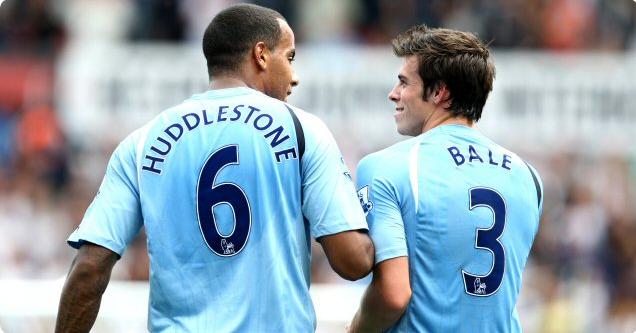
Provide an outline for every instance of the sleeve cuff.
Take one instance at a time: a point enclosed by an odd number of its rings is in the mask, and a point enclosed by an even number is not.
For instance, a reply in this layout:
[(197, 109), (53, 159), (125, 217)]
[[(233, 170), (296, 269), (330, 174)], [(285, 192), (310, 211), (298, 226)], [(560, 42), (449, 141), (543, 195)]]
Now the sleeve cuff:
[(380, 262), (399, 257), (408, 257), (408, 253), (406, 249), (400, 248), (391, 248), (393, 249), (388, 249), (377, 252), (376, 253), (375, 260), (375, 264), (379, 264)]
[(325, 236), (335, 234), (342, 232), (349, 231), (362, 230), (368, 232), (368, 228), (366, 224), (361, 224), (356, 225), (344, 224), (338, 225), (334, 227), (328, 228), (319, 228), (321, 227), (316, 228), (312, 231), (313, 237), (316, 239)]
[(113, 242), (105, 239), (86, 237), (82, 237), (72, 234), (67, 240), (67, 244), (73, 248), (78, 249), (86, 243), (90, 243), (101, 246), (110, 250), (117, 254), (121, 258), (125, 250)]

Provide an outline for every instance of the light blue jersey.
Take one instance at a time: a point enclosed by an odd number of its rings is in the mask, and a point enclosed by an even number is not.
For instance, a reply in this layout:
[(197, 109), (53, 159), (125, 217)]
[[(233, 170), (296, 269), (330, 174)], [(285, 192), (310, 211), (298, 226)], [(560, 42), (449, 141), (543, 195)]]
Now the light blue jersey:
[(314, 310), (308, 291), (310, 280), (310, 239), (345, 231), (368, 228), (351, 179), (332, 135), (322, 122), (313, 116), (249, 88), (234, 88), (210, 91), (197, 95), (166, 111), (124, 140), (113, 154), (100, 189), (79, 227), (69, 238), (69, 244), (77, 248), (84, 242), (96, 243), (121, 255), (143, 225), (146, 229), (150, 262), (149, 330), (153, 332), (314, 332), (316, 323)]
[(458, 125), (444, 125), (366, 157), (359, 164), (357, 174), (360, 200), (365, 211), (376, 250), (376, 262), (402, 256), (408, 256), (412, 297), (405, 314), (390, 332), (520, 332), (521, 328), (515, 305), (522, 282), (522, 274), (539, 224), (542, 202), (542, 188), (538, 174), (515, 154), (501, 147), (473, 129)]

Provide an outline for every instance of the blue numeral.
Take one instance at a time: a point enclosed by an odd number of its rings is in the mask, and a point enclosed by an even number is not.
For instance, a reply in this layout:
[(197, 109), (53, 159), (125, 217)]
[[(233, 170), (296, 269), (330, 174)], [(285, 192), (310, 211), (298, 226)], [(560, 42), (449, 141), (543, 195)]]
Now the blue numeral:
[(485, 275), (475, 275), (462, 270), (465, 290), (468, 294), (475, 296), (489, 296), (497, 292), (502, 282), (505, 269), (505, 251), (503, 245), (498, 241), (504, 230), (506, 219), (506, 205), (504, 200), (500, 194), (492, 189), (484, 188), (472, 188), (470, 191), (470, 211), (477, 207), (487, 207), (493, 212), (494, 222), (490, 228), (486, 229), (477, 229), (475, 248), (489, 250), (493, 256), (493, 261), (490, 271)]
[[(199, 177), (197, 193), (197, 211), (200, 228), (207, 246), (215, 253), (220, 256), (232, 256), (238, 254), (246, 245), (251, 229), (251, 212), (249, 202), (243, 190), (237, 185), (233, 183), (223, 183), (215, 185), (216, 178), (221, 170), (225, 167), (232, 164), (239, 164), (238, 145), (230, 145), (219, 149), (210, 156), (204, 166)], [(226, 236), (220, 234), (217, 228), (214, 212), (214, 207), (221, 204), (228, 204), (234, 213), (234, 227), (232, 232)]]

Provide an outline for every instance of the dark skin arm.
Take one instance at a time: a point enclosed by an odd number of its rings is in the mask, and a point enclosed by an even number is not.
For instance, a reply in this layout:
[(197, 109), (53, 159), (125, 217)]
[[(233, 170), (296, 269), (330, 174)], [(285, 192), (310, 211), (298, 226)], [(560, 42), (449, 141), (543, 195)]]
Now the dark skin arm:
[(331, 235), (323, 236), (317, 240), (322, 246), (330, 264), (334, 271), (343, 278), (352, 281), (357, 280), (364, 277), (370, 273), (373, 267), (375, 250), (372, 241), (366, 232), (360, 231), (347, 231)]
[(80, 248), (72, 264), (63, 289), (59, 305), (55, 332), (59, 333), (82, 332), (89, 332), (95, 321), (100, 307), (101, 298), (109, 282), (113, 266), (118, 259), (118, 255), (109, 249), (90, 243), (85, 243)]

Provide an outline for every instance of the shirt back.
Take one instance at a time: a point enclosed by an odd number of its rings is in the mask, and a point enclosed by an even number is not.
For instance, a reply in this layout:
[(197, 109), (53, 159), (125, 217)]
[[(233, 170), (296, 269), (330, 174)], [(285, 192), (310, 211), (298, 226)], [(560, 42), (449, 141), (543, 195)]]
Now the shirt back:
[[(367, 228), (351, 182), (343, 173), (346, 169), (331, 134), (316, 118), (248, 88), (212, 90), (198, 95), (163, 113), (123, 142), (113, 155), (99, 194), (89, 209), (80, 227), (68, 240), (76, 247), (83, 241), (97, 243), (121, 254), (143, 223), (146, 229), (151, 268), (150, 275), (149, 330), (153, 331), (226, 332), (307, 332), (315, 330), (315, 316), (309, 293), (310, 236), (318, 237), (347, 230)], [(335, 192), (337, 202), (328, 202)], [(306, 150), (301, 161), (301, 150)]]
[(412, 298), (405, 314), (392, 331), (399, 332), (520, 332), (521, 328), (515, 306), (521, 285), (522, 273), (538, 227), (541, 208), (541, 186), (536, 172), (513, 153), (503, 148), (471, 128), (455, 125), (446, 125), (435, 128), (420, 136), (396, 145), (366, 158), (361, 162), (358, 170), (360, 187), (369, 186), (368, 220), (372, 237), (376, 246), (376, 262), (408, 254), (412, 292)]

